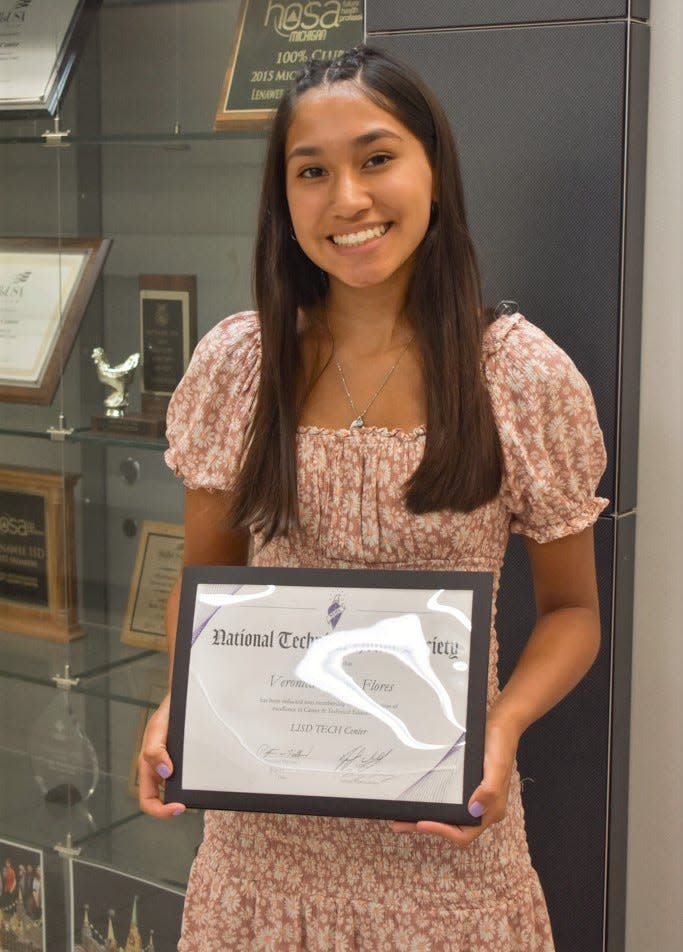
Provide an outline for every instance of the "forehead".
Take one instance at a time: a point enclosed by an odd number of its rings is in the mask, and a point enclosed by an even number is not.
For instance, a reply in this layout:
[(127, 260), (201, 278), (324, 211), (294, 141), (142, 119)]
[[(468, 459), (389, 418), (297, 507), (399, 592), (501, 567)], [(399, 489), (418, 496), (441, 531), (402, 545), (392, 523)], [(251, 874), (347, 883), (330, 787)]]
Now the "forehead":
[(323, 147), (327, 144), (349, 141), (375, 128), (380, 128), (404, 138), (414, 138), (408, 129), (389, 111), (370, 99), (361, 86), (353, 82), (338, 82), (308, 90), (298, 100), (287, 132), (286, 145), (287, 151), (301, 144), (308, 144)]

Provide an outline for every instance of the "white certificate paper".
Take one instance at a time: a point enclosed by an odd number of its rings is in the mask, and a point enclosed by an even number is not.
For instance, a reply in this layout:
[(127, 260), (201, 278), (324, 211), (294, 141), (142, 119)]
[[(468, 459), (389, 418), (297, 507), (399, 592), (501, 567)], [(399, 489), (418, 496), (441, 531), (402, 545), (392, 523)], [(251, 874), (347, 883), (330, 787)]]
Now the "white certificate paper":
[[(183, 692), (182, 754), (176, 781), (183, 790), (219, 795), (228, 790), (245, 798), (246, 808), (268, 808), (268, 797), (274, 798), (286, 812), (309, 812), (290, 807), (302, 798), (323, 800), (336, 813), (333, 800), (355, 800), (348, 815), (376, 815), (357, 801), (390, 801), (396, 816), (396, 803), (462, 805), (465, 798), (465, 763), (471, 731), (472, 690), (478, 695), (475, 707), (482, 708), (486, 677), (472, 685), (473, 587), (377, 587), (377, 577), (419, 573), (374, 573), (375, 587), (350, 584), (358, 573), (346, 572), (340, 586), (335, 572), (327, 585), (280, 584), (266, 579), (252, 583), (198, 582), (192, 592), (192, 621), (182, 640), (190, 643), (176, 659), (184, 687), (174, 684), (174, 695)], [(481, 652), (488, 649), (488, 629), (479, 645), (478, 669), (482, 670)], [(480, 744), (483, 725), (480, 715), (475, 733)], [(249, 807), (249, 797), (258, 797), (258, 805)]]
[(68, 312), (91, 253), (88, 249), (73, 252), (64, 250), (59, 255), (51, 252), (0, 251), (0, 385), (19, 385), (30, 388), (39, 386), (43, 371), (58, 340), (63, 318)]
[(25, 104), (28, 108), (47, 104), (49, 93), (53, 86), (74, 16), (83, 0), (0, 0), (0, 108), (15, 107)]

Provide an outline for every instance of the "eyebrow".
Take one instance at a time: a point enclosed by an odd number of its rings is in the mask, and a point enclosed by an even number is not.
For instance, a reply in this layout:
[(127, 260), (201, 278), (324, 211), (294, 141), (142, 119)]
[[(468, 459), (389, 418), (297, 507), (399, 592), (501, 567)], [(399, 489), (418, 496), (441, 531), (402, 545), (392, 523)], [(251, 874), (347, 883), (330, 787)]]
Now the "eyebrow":
[[(369, 131), (359, 136), (352, 140), (352, 145), (361, 147), (369, 145), (378, 139), (389, 138), (400, 140), (402, 137), (397, 133), (388, 129), (382, 128), (378, 128)], [(296, 157), (321, 155), (324, 150), (319, 147), (305, 144), (294, 148), (286, 158), (287, 162)]]

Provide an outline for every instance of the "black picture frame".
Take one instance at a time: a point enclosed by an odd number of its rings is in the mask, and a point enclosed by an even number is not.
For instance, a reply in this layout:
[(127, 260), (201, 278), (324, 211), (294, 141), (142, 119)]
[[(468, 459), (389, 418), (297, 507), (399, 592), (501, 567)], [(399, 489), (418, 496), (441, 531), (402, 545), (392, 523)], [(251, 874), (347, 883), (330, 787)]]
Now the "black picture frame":
[[(410, 820), (422, 819), (476, 826), (480, 821), (469, 814), (466, 804), (482, 778), (486, 709), (493, 573), (478, 572), (284, 568), (216, 566), (189, 566), (184, 568), (173, 674), (168, 748), (175, 770), (166, 784), (166, 802), (182, 802), (189, 807), (277, 813)], [(464, 746), (463, 795), (459, 803), (398, 799), (374, 799), (350, 796), (294, 795), (240, 790), (238, 780), (233, 789), (217, 790), (190, 789), (182, 785), (190, 664), (198, 585), (224, 586), (259, 585), (323, 588), (342, 593), (350, 589), (419, 590), (432, 594), (440, 590), (471, 593), (472, 603), (467, 682), (466, 742)], [(387, 605), (387, 615), (393, 612)]]

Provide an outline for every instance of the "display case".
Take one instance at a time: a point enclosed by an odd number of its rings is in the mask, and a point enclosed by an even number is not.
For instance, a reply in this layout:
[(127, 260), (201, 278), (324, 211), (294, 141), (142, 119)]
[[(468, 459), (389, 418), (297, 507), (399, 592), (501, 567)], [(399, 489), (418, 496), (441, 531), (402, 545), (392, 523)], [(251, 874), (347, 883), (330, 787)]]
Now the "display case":
[[(0, 853), (23, 878), (11, 910), (3, 909), (3, 928), (21, 928), (33, 948), (100, 947), (111, 926), (117, 944), (125, 945), (134, 907), (142, 947), (175, 948), (176, 934), (163, 937), (148, 898), (168, 896), (175, 925), (189, 868), (201, 836), (201, 814), (189, 810), (169, 827), (140, 813), (136, 797), (135, 754), (146, 719), (165, 689), (167, 660), (158, 626), (166, 557), (176, 559), (182, 547), (182, 487), (164, 464), (164, 389), (139, 368), (125, 388), (126, 416), (108, 419), (104, 399), (116, 390), (127, 359), (151, 344), (143, 326), (142, 290), (163, 303), (162, 323), (184, 309), (190, 344), (229, 312), (251, 305), (251, 258), (264, 139), (263, 130), (213, 131), (214, 117), (238, 21), (240, 0), (106, 0), (90, 4), (66, 90), (55, 115), (0, 111), (0, 241), (4, 308), (0, 347)], [(35, 340), (19, 341), (13, 314), (31, 320), (30, 285), (54, 311), (53, 330), (39, 322)], [(37, 865), (42, 874), (42, 918), (30, 913), (29, 902)], [(35, 373), (19, 365), (23, 347), (32, 356), (44, 345)], [(96, 880), (103, 884), (93, 896), (80, 884)], [(73, 253), (85, 256), (72, 275), (68, 269)], [(121, 873), (132, 878), (127, 889), (119, 881)], [(57, 373), (43, 373), (50, 357)], [(39, 387), (41, 374), (55, 381)], [(153, 542), (163, 547), (155, 561)]]
[[(249, 124), (224, 115), (236, 39), (254, 26), (238, 0), (33, 0), (4, 6), (13, 18), (31, 8), (83, 13), (82, 29), (68, 31), (69, 52), (46, 109), (5, 109), (0, 89), (0, 310), (9, 320), (38, 272), (54, 318), (41, 324), (42, 355), (31, 363), (12, 356), (12, 324), (0, 324), (0, 838), (1, 864), (14, 863), (20, 899), (0, 923), (23, 929), (26, 949), (103, 949), (109, 939), (128, 948), (174, 949), (183, 889), (201, 830), (201, 816), (191, 811), (167, 825), (140, 814), (135, 795), (134, 755), (147, 717), (164, 689), (167, 663), (157, 618), (167, 575), (158, 566), (178, 557), (183, 488), (164, 465), (163, 410), (168, 393), (169, 363), (149, 361), (147, 349), (172, 332), (144, 328), (156, 314), (190, 344), (224, 316), (251, 305), (251, 260), (265, 135), (262, 115)], [(368, 39), (418, 67), (442, 101), (455, 128), (487, 304), (510, 298), (571, 355), (593, 389), (609, 455), (599, 493), (612, 501), (595, 528), (604, 638), (599, 660), (578, 690), (525, 736), (520, 751), (529, 844), (549, 905), (558, 951), (623, 949), (624, 924), (631, 624), (636, 476), (649, 24), (648, 0), (517, 0), (488, 0), (479, 4), (365, 0)], [(524, 552), (512, 541), (498, 599), (501, 677), (511, 671), (533, 621), (533, 596)], [(262, 3), (276, 27), (296, 31), (304, 4)], [(59, 746), (72, 752), (70, 774), (48, 769)], [(300, 61), (285, 51), (282, 84)], [(253, 100), (270, 104), (276, 89), (263, 86)], [(254, 82), (269, 83), (268, 72), (254, 68)], [(107, 414), (128, 402), (123, 419)]]

